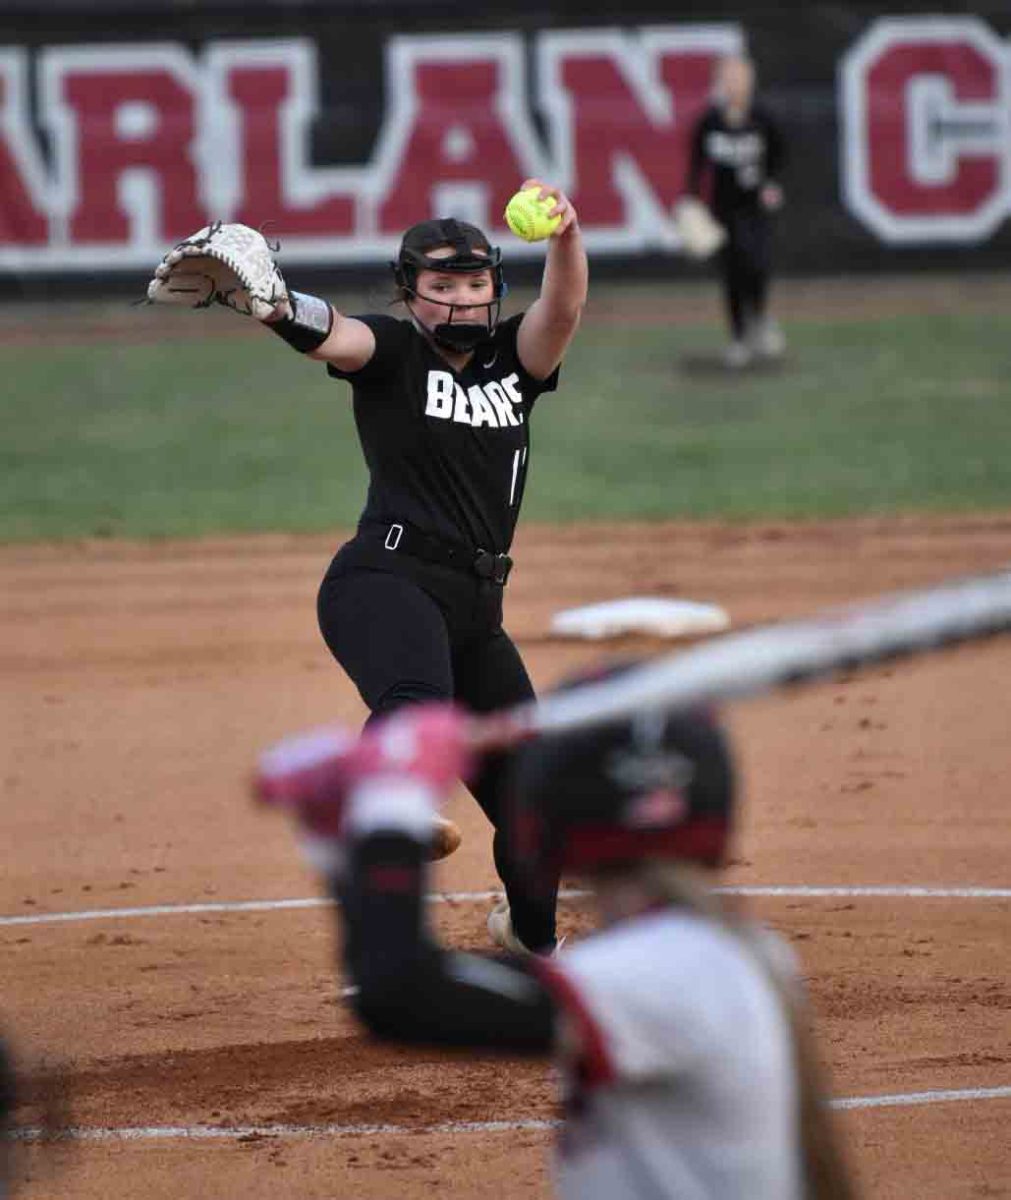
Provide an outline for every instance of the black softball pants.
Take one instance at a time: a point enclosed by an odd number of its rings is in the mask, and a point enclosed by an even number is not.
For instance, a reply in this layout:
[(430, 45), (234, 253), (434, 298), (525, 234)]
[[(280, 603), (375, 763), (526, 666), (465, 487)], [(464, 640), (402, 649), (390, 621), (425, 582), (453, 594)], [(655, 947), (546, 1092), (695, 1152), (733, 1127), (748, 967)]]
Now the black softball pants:
[[(318, 594), (318, 620), (327, 647), (355, 684), (374, 720), (412, 703), (454, 699), (477, 714), (533, 699), (534, 691), (519, 653), (501, 625), (503, 587), (464, 571), (420, 561), (358, 537), (340, 548), (324, 578)], [(510, 860), (504, 809), (507, 755), (486, 755), (478, 772), (467, 784), (494, 828), (493, 852), (496, 869), (505, 888), (515, 932), (525, 945), (536, 951), (554, 946), (557, 883), (545, 894), (533, 895)]]
[(762, 319), (766, 308), (771, 270), (771, 220), (762, 211), (741, 211), (718, 217), (727, 229), (728, 238), (722, 249), (720, 262), (725, 306), (734, 340), (744, 339), (754, 323)]

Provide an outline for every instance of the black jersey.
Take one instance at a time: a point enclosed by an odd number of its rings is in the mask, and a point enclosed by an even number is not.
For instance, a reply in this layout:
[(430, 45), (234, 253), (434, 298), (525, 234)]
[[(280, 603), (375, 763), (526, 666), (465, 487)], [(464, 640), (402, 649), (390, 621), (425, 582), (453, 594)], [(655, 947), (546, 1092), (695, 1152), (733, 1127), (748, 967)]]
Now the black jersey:
[(491, 340), (479, 346), (463, 370), (455, 372), (411, 322), (376, 314), (357, 317), (372, 328), (376, 342), (375, 354), (362, 369), (348, 373), (328, 364), (329, 375), (352, 382), (355, 423), (371, 477), (362, 522), (405, 523), (431, 535), (500, 553), (509, 550), (524, 490), (529, 446), (528, 421), (536, 396), (556, 389), (558, 370), (542, 382), (529, 375), (517, 357), (517, 333), (523, 313), (501, 322)]
[(753, 105), (746, 118), (738, 125), (728, 121), (721, 107), (712, 106), (698, 122), (693, 133), (687, 190), (690, 194), (700, 195), (705, 171), (712, 170), (711, 208), (717, 216), (726, 219), (736, 212), (759, 210), (761, 189), (768, 183), (777, 181), (783, 165), (784, 153), (783, 139), (776, 124), (761, 106)]

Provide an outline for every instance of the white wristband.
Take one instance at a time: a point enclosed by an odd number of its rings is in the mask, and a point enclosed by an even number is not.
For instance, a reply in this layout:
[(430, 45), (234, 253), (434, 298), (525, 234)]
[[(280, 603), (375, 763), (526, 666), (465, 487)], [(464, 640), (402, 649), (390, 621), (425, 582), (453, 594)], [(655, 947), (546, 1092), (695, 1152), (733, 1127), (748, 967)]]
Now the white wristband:
[(438, 791), (416, 778), (393, 774), (375, 776), (362, 782), (350, 793), (344, 826), (348, 834), (357, 838), (380, 831), (400, 832), (424, 842), (431, 840), (433, 823), (437, 815)]

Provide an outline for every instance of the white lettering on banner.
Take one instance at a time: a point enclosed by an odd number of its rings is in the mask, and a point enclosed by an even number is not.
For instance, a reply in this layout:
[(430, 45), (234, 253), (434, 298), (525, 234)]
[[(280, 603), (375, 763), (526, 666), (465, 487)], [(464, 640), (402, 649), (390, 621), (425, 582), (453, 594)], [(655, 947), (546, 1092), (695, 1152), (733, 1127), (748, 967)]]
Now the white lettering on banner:
[[(0, 247), (10, 247), (13, 255), (23, 255), (29, 261), (44, 248), (49, 239), (52, 204), (42, 160), (32, 137), (27, 102), (28, 61), (25, 52), (19, 49), (0, 50), (0, 198)], [(10, 269), (18, 269), (16, 257)]]
[[(282, 267), (389, 260), (404, 227), (450, 209), (486, 225), (491, 237), (508, 237), (501, 213), (518, 180), (530, 175), (556, 180), (572, 194), (591, 255), (678, 248), (670, 208), (683, 190), (692, 124), (709, 100), (713, 66), (720, 56), (743, 45), (741, 27), (730, 23), (548, 30), (526, 40), (516, 32), (392, 36), (385, 45), (383, 94), (388, 100), (374, 147), (364, 163), (313, 164), (310, 137), (323, 120), (317, 47), (308, 39), (219, 40), (197, 49), (176, 41), (0, 49), (0, 271), (151, 270), (171, 244), (216, 217), (266, 228), (281, 242)], [(977, 242), (989, 236), (1011, 213), (1011, 48), (978, 17), (953, 16), (884, 18), (873, 23), (839, 62), (838, 90), (841, 119), (840, 174), (846, 207), (873, 233), (888, 243)], [(544, 247), (510, 240), (510, 258), (541, 256)], [(339, 76), (332, 89), (344, 103)]]
[(289, 236), (319, 236), (352, 235), (355, 230), (355, 207), (361, 172), (355, 168), (317, 168), (306, 161), (312, 125), (319, 115), (317, 47), (311, 42), (298, 39), (287, 41), (219, 41), (210, 44), (202, 56), (203, 115), (209, 143), (220, 157), (207, 166), (209, 204), (213, 186), (213, 212), (220, 217), (259, 227), (268, 213), (272, 228)]
[(483, 35), (425, 35), (392, 37), (386, 47), (386, 83), (389, 100), (364, 198), (368, 228), (392, 235), (425, 216), (438, 216), (434, 206), (444, 195), (466, 196), (467, 218), (483, 226), (502, 227), (501, 214), (519, 179), (530, 173), (543, 178), (548, 167), (528, 113), (523, 42), (515, 33)]
[[(165, 44), (45, 48), (38, 59), (39, 119), (51, 142), (53, 163), (49, 191), (50, 242), (41, 256), (42, 267), (117, 266), (132, 262), (131, 248), (162, 246), (162, 253), (179, 235), (180, 228), (192, 233), (208, 221), (201, 190), (203, 175), (197, 166), (208, 152), (196, 111), (200, 77), (189, 52), (179, 44)], [(142, 105), (150, 117), (143, 131), (121, 115)], [(0, 265), (7, 265), (0, 250)]]
[(883, 240), (891, 243), (977, 242), (991, 235), (1011, 210), (1011, 50), (974, 16), (887, 18), (876, 21), (842, 59), (839, 76), (840, 105), (843, 121), (841, 171), (844, 200), (852, 212)]
[[(52, 155), (47, 163), (29, 117), (30, 60), (21, 48), (0, 49), (0, 270), (152, 269), (171, 244), (218, 217), (267, 228), (282, 244), (282, 265), (380, 261), (393, 257), (403, 227), (461, 204), (495, 236), (506, 236), (502, 212), (519, 179), (529, 176), (552, 178), (573, 190), (590, 252), (678, 245), (669, 209), (682, 184), (692, 121), (708, 101), (712, 69), (719, 56), (743, 45), (739, 26), (729, 24), (556, 31), (535, 36), (528, 47), (519, 33), (395, 36), (385, 46), (386, 110), (371, 158), (362, 164), (329, 166), (311, 163), (310, 134), (322, 117), (316, 45), (306, 39), (220, 40), (195, 51), (180, 42), (47, 46), (37, 53), (37, 122)], [(539, 256), (544, 248), (515, 242), (510, 257)], [(548, 135), (542, 141), (533, 120), (532, 103), (543, 117)], [(538, 65), (535, 86), (527, 80), (527, 59)]]
[(720, 57), (743, 49), (743, 33), (737, 25), (648, 26), (629, 32), (615, 28), (546, 32), (537, 39), (538, 108), (544, 112), (558, 171), (550, 177), (568, 187), (590, 250), (634, 251), (651, 246), (677, 248), (680, 244), (670, 218), (672, 207), (684, 189), (693, 123), (710, 102), (713, 70)]
[(428, 374), (425, 415), (477, 428), (487, 425), (492, 428), (503, 428), (522, 424), (522, 412), (515, 413), (511, 404), (522, 406), (522, 395), (517, 387), (518, 376), (515, 372), (503, 380), (471, 385), (466, 391), (448, 371), (430, 370)]

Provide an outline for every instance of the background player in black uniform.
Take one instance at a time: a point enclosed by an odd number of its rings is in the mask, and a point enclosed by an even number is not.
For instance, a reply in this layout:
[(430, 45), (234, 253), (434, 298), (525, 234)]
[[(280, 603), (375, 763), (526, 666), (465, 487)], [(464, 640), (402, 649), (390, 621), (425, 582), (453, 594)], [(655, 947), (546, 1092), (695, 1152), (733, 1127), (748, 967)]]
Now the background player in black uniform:
[[(560, 190), (528, 180), (554, 199), (560, 222), (548, 242), (540, 294), (526, 311), (499, 322), (504, 287), (500, 253), (477, 227), (454, 219), (426, 221), (406, 231), (393, 272), (408, 320), (383, 314), (344, 317), (315, 298), (294, 294), (297, 311), (272, 324), (277, 333), (327, 365), (332, 377), (352, 383), (355, 422), (371, 477), (356, 536), (338, 551), (319, 589), (318, 612), (321, 631), (332, 653), (351, 677), (374, 718), (412, 703), (451, 698), (481, 713), (527, 700), (534, 695), (523, 661), (502, 625), (503, 588), (512, 562), (508, 556), (529, 466), (529, 419), (537, 397), (556, 388), (559, 364), (579, 322), (587, 291), (587, 262), (574, 209)], [(555, 891), (532, 898), (514, 870), (501, 831), (501, 765), (493, 756), (466, 782), (494, 827), (494, 859), (508, 898), (489, 915), (489, 932), (501, 946), (549, 951), (555, 944)], [(306, 329), (316, 309), (322, 313), (318, 334)]]
[(766, 314), (771, 265), (771, 215), (782, 206), (783, 194), (779, 180), (784, 158), (783, 136), (767, 111), (753, 100), (755, 77), (753, 64), (746, 57), (732, 56), (722, 59), (717, 69), (715, 102), (700, 119), (693, 132), (687, 192), (702, 199), (704, 191), (715, 217), (726, 229), (727, 239), (720, 253), (723, 288), (732, 338), (724, 359), (730, 367), (745, 367), (755, 355), (768, 358), (781, 355), (786, 346), (780, 329)]

